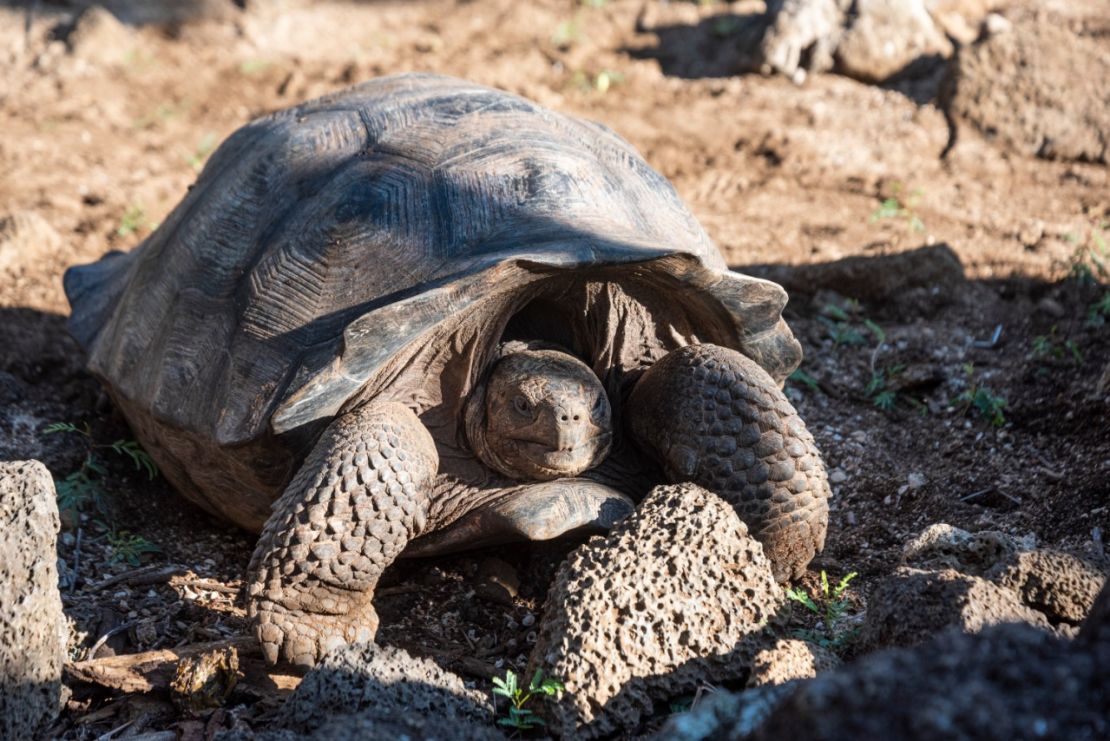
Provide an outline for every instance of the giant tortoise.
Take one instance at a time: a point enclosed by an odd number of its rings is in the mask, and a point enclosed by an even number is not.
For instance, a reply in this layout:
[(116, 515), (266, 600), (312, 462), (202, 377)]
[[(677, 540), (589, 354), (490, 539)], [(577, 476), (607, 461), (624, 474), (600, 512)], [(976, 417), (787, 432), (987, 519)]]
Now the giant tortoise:
[(66, 272), (72, 332), (88, 352), (88, 368), (101, 381), (165, 476), (187, 499), (261, 536), (249, 568), (249, 611), (267, 657), (309, 665), (334, 645), (374, 637), (378, 620), (370, 600), (382, 571), (401, 554), (426, 555), (519, 538), (543, 539), (616, 522), (650, 486), (664, 480), (698, 482), (729, 501), (762, 542), (781, 581), (798, 575), (823, 545), (827, 522), (828, 481), (812, 438), (779, 387), (800, 361), (800, 347), (781, 317), (787, 294), (774, 283), (734, 273), (670, 186), (623, 139), (601, 125), (554, 113), (514, 95), (442, 76), (407, 75), (380, 79), (255, 120), (235, 132), (218, 148), (183, 201), (139, 247)]

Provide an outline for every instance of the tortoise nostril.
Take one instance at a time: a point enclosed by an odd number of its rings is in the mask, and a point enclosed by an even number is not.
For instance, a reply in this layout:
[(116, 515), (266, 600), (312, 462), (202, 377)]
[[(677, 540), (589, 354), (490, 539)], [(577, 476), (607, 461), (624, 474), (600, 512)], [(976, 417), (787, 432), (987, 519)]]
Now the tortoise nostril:
[(569, 420), (568, 415), (564, 414), (560, 416), (560, 420), (565, 422)]
[(574, 415), (573, 420), (576, 421), (580, 421), (580, 415)]

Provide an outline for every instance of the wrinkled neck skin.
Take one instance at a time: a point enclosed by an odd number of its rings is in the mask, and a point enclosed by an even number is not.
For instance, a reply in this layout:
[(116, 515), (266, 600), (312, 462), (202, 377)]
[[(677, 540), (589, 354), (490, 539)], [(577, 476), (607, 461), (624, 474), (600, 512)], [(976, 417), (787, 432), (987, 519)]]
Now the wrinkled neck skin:
[(469, 444), (479, 460), (500, 474), (519, 481), (544, 481), (576, 476), (598, 465), (609, 453), (613, 438), (611, 405), (601, 382), (590, 368), (570, 354), (549, 344), (510, 342), (501, 346), (487, 373), (468, 399), (465, 410), (465, 427)]

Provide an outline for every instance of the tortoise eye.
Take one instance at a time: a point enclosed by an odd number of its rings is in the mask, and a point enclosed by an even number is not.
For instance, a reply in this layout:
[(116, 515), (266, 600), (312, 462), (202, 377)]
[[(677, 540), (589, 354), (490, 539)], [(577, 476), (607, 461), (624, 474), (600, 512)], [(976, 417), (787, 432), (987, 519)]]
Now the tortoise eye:
[(531, 405), (527, 398), (523, 396), (518, 396), (514, 398), (513, 405), (515, 410), (523, 414), (529, 413), (531, 409)]

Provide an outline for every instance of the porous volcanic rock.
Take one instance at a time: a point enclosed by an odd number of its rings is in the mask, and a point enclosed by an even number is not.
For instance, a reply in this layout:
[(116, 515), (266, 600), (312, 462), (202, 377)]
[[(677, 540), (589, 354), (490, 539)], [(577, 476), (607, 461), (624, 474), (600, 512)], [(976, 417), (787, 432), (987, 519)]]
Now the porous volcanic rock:
[(36, 738), (59, 713), (62, 693), (61, 676), (66, 646), (65, 622), (58, 585), (56, 540), (59, 522), (53, 479), (44, 465), (37, 461), (0, 462), (0, 563), (0, 739)]
[(462, 679), (426, 659), (413, 657), (400, 648), (364, 643), (342, 647), (328, 654), (304, 679), (285, 704), (276, 724), (281, 729), (301, 734), (313, 733), (318, 737), (398, 738), (393, 732), (402, 730), (421, 738), (462, 739), (500, 737), (492, 727), (493, 709), (487, 694), (466, 687)]
[(837, 71), (846, 75), (866, 82), (881, 82), (904, 70), (921, 57), (948, 58), (953, 52), (952, 44), (935, 24), (926, 7), (924, 0), (855, 0), (853, 18), (841, 37), (835, 53)]
[(944, 85), (942, 97), (951, 119), (974, 129), (1014, 151), (1041, 158), (1107, 162), (1110, 155), (1110, 77), (1110, 45), (1103, 39), (1079, 36), (1051, 22), (1029, 16), (1004, 25), (1007, 30), (991, 34), (958, 52)]
[(1110, 594), (1109, 582), (1074, 642), (1022, 623), (993, 626), (973, 635), (951, 631), (913, 649), (889, 649), (813, 679), (731, 695), (721, 692), (688, 714), (671, 719), (655, 738), (695, 741), (702, 739), (762, 741), (801, 738), (819, 741), (870, 738), (930, 739), (1106, 739), (1110, 728)]
[(529, 673), (537, 668), (564, 681), (568, 692), (547, 707), (549, 730), (563, 737), (587, 738), (633, 728), (652, 711), (654, 702), (692, 692), (701, 683), (744, 678), (757, 652), (775, 642), (763, 629), (785, 602), (762, 548), (730, 506), (714, 494), (691, 484), (656, 487), (634, 513), (614, 528), (608, 536), (595, 538), (572, 553), (560, 568), (546, 601), (547, 610), (532, 657)]
[(1043, 614), (1026, 606), (1015, 592), (979, 577), (962, 574), (953, 570), (925, 571), (902, 567), (878, 582), (869, 595), (869, 605), (861, 637), (863, 644), (870, 647), (907, 646), (918, 644), (949, 628), (956, 628), (965, 632), (976, 632), (987, 626), (1007, 622), (1023, 622), (1046, 629), (1051, 626)]
[(1043, 549), (1018, 553), (997, 565), (985, 576), (995, 583), (1016, 593), (1026, 605), (1045, 614), (1051, 622), (1080, 623), (1091, 610), (1107, 575), (1093, 565), (1069, 553), (1053, 550)]
[(56, 230), (38, 214), (32, 211), (0, 214), (0, 271), (14, 270), (22, 266), (31, 265), (58, 250), (62, 244), (62, 239)]
[(753, 658), (751, 670), (746, 686), (750, 688), (766, 685), (780, 685), (796, 679), (808, 679), (839, 666), (840, 661), (832, 652), (813, 643), (796, 639), (779, 639), (773, 645), (758, 652)]
[(982, 576), (998, 564), (1014, 556), (1022, 550), (1031, 550), (1035, 543), (1030, 539), (1018, 539), (1008, 534), (996, 531), (981, 531), (973, 533), (944, 523), (938, 523), (929, 526), (903, 546), (902, 564), (921, 569), (951, 569), (971, 576)]

